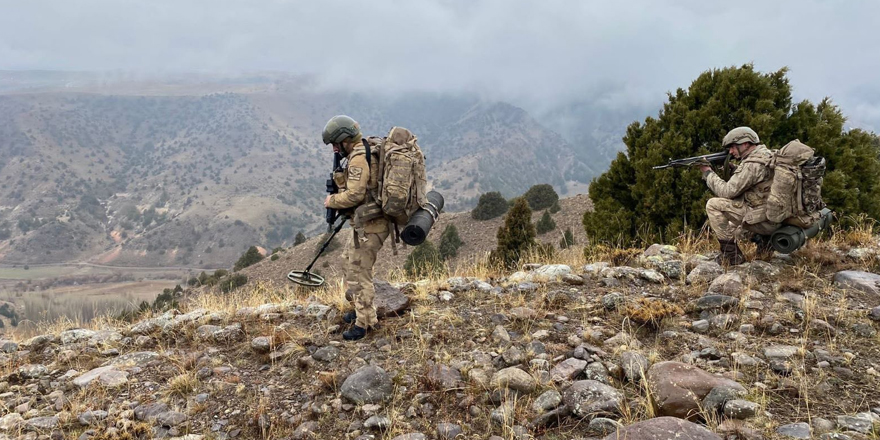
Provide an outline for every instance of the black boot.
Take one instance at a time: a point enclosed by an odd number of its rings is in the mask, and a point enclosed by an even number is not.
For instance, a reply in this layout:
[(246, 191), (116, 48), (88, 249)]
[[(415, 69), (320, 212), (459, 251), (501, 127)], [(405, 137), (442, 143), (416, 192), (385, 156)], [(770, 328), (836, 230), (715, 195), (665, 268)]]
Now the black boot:
[(351, 324), (355, 322), (356, 320), (356, 311), (351, 310), (353, 311), (346, 312), (342, 317), (343, 321), (347, 324)]
[(727, 240), (723, 240), (719, 239), (720, 251), (719, 255), (715, 259), (716, 263), (723, 265), (739, 265), (744, 263), (745, 259), (744, 255), (736, 243), (735, 239)]
[(355, 325), (352, 328), (344, 332), (343, 333), (343, 338), (348, 341), (355, 341), (361, 339), (366, 335), (367, 331), (366, 329)]

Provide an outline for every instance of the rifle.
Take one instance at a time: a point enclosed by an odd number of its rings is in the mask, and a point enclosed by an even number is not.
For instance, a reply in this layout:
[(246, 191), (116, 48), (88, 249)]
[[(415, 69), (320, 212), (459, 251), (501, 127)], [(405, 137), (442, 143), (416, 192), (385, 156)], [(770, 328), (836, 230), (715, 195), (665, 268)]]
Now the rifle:
[[(334, 153), (333, 166), (330, 177), (330, 179), (326, 180), (326, 192), (331, 195), (339, 193), (339, 189), (334, 178), (334, 173), (342, 171), (341, 164), (342, 157), (341, 153)], [(325, 216), (325, 220), (328, 225), (327, 230), (328, 233), (333, 230), (333, 226), (340, 215), (340, 213), (335, 208), (326, 208)]]
[(677, 159), (670, 159), (667, 164), (651, 167), (655, 170), (669, 168), (680, 168), (707, 165), (715, 169), (717, 165), (722, 164), (723, 177), (726, 181), (729, 177), (729, 168), (730, 154), (726, 151), (706, 155)]

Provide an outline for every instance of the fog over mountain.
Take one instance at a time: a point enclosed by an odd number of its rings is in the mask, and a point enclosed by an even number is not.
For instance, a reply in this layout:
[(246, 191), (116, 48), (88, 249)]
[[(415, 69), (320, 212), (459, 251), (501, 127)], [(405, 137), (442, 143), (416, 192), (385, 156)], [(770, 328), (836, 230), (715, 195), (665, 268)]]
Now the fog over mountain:
[[(143, 2), (98, 0), (63, 2), (2, 0), (0, 19), (0, 70), (64, 70), (132, 72), (141, 75), (181, 72), (224, 73), (274, 71), (315, 75), (317, 88), (398, 94), (413, 90), (447, 93), (466, 93), (517, 104), (562, 133), (573, 122), (558, 109), (585, 108), (643, 116), (656, 113), (667, 92), (686, 85), (705, 69), (750, 63), (767, 72), (788, 65), (796, 98), (816, 101), (830, 95), (855, 125), (876, 130), (880, 127), (880, 32), (880, 3), (873, 1), (830, 2), (818, 0), (765, 2), (633, 1), (618, 4), (596, 1), (519, 1), (513, 0), (412, 2), (286, 1), (252, 2), (236, 0)], [(571, 140), (578, 132), (563, 134)]]

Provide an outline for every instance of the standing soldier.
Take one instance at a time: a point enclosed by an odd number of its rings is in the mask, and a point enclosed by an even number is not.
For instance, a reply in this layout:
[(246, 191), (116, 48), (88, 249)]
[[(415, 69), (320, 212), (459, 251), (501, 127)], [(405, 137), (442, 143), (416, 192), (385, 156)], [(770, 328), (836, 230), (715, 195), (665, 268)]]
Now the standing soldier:
[(707, 165), (700, 166), (702, 177), (711, 191), (717, 196), (708, 200), (706, 207), (709, 222), (720, 244), (720, 253), (716, 259), (719, 264), (739, 265), (745, 262), (745, 257), (736, 243), (737, 236), (742, 237), (744, 231), (759, 234), (758, 247), (759, 253), (770, 252), (769, 244), (759, 237), (769, 235), (781, 225), (767, 221), (765, 204), (769, 195), (773, 177), (773, 171), (769, 166), (773, 154), (766, 146), (760, 143), (757, 133), (749, 127), (739, 127), (730, 131), (724, 138), (722, 143), (723, 147), (728, 149), (730, 154), (741, 161), (729, 181), (725, 182)]
[[(374, 201), (378, 185), (379, 166), (377, 157), (372, 153), (368, 159), (359, 124), (349, 116), (339, 115), (328, 120), (322, 135), (324, 144), (331, 144), (334, 152), (343, 154), (347, 159), (343, 171), (334, 173), (334, 178), (340, 190), (337, 194), (330, 195), (325, 199), (324, 206), (328, 208), (337, 209), (354, 216), (352, 224), (353, 235), (347, 250), (347, 259), (344, 270), (344, 279), (346, 287), (346, 299), (354, 305), (354, 311), (347, 312), (342, 319), (347, 323), (354, 323), (353, 327), (342, 334), (345, 340), (358, 340), (364, 337), (369, 329), (373, 329), (377, 323), (376, 308), (374, 304), (374, 286), (372, 280), (372, 270), (378, 253), (389, 234), (388, 220), (381, 216), (371, 215), (372, 219), (358, 218), (362, 212), (375, 212), (376, 208), (382, 211)], [(371, 209), (355, 209), (363, 206)]]

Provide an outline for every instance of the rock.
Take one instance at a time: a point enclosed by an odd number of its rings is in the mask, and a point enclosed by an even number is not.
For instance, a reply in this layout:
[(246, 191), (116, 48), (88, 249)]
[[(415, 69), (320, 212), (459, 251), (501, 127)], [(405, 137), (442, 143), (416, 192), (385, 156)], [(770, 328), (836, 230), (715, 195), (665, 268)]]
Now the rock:
[(156, 420), (160, 415), (169, 411), (167, 404), (160, 402), (155, 402), (139, 405), (134, 408), (134, 415), (137, 420), (151, 422)]
[(409, 433), (397, 436), (392, 439), (393, 440), (427, 440), (427, 437), (422, 433), (417, 432), (413, 433)]
[(776, 433), (784, 437), (798, 439), (803, 439), (807, 440), (811, 438), (811, 427), (806, 423), (800, 422), (791, 424), (784, 425), (777, 428)]
[(739, 399), (736, 399), (725, 402), (723, 409), (723, 414), (728, 418), (741, 420), (753, 417), (756, 415), (760, 407), (757, 403)]
[(338, 358), (340, 353), (338, 348), (331, 346), (326, 346), (320, 348), (313, 353), (312, 357), (316, 360), (327, 363), (331, 363)]
[(494, 410), (490, 414), (490, 420), (495, 424), (500, 426), (509, 425), (513, 422), (515, 408), (511, 402), (506, 402)]
[(877, 306), (870, 310), (869, 315), (868, 315), (870, 319), (876, 322), (880, 322), (880, 306)]
[(12, 341), (6, 340), (0, 340), (0, 350), (4, 353), (12, 353), (18, 350), (18, 344)]
[(373, 415), (363, 422), (363, 427), (368, 430), (372, 430), (376, 431), (381, 430), (385, 430), (389, 428), (391, 424), (391, 420), (387, 417), (378, 415)]
[(720, 440), (722, 438), (703, 427), (688, 421), (672, 417), (657, 417), (627, 426), (605, 437), (604, 440)]
[(50, 430), (56, 428), (59, 424), (59, 420), (57, 416), (43, 416), (41, 417), (36, 417), (26, 420), (25, 423), (26, 428), (34, 430)]
[(462, 381), (462, 377), (460, 371), (446, 365), (438, 364), (430, 367), (427, 374), (428, 381), (441, 389), (446, 390), (455, 388), (461, 385)]
[(532, 282), (525, 282), (519, 283), (515, 286), (515, 291), (519, 293), (526, 293), (533, 292), (537, 290), (539, 286)]
[(667, 256), (673, 258), (678, 258), (680, 255), (678, 250), (676, 246), (659, 244), (655, 243), (650, 246), (644, 251), (642, 255), (643, 257), (662, 256)]
[(175, 411), (167, 411), (157, 415), (156, 422), (161, 426), (170, 427), (174, 427), (183, 424), (187, 420), (187, 416), (185, 414)]
[(493, 376), (490, 383), (491, 387), (495, 389), (502, 389), (504, 388), (528, 394), (534, 391), (537, 385), (535, 379), (528, 373), (516, 367), (509, 367), (496, 372)]
[(22, 366), (18, 368), (18, 375), (25, 379), (38, 379), (48, 374), (49, 372), (48, 368), (41, 364), (28, 364)]
[(452, 292), (446, 291), (443, 291), (439, 292), (438, 297), (441, 301), (448, 302), (452, 301), (455, 297), (455, 296)]
[(764, 348), (764, 354), (765, 358), (769, 360), (773, 359), (780, 360), (788, 360), (792, 358), (797, 355), (799, 350), (798, 347), (791, 346), (785, 345), (774, 345)]
[(296, 428), (292, 434), (293, 439), (298, 440), (303, 440), (315, 438), (317, 437), (317, 433), (321, 427), (317, 421), (308, 421), (301, 424)]
[(517, 320), (532, 320), (536, 318), (538, 314), (536, 310), (526, 307), (515, 307), (510, 309), (508, 313), (512, 319)]
[(618, 431), (624, 429), (624, 425), (619, 422), (612, 419), (601, 417), (597, 417), (589, 421), (588, 429), (589, 431), (596, 432), (602, 434), (607, 434)]
[(305, 309), (305, 315), (316, 319), (321, 320), (325, 319), (332, 307), (325, 305), (317, 303), (309, 303)]
[(739, 299), (735, 297), (726, 295), (716, 294), (710, 294), (697, 299), (694, 303), (694, 307), (697, 311), (718, 310), (722, 310), (726, 311), (735, 308), (739, 305)]
[(736, 389), (728, 387), (720, 386), (712, 389), (702, 400), (702, 408), (705, 412), (716, 415), (722, 413), (724, 407), (727, 402), (737, 399), (743, 393)]
[(684, 263), (679, 259), (660, 261), (652, 261), (655, 257), (651, 257), (646, 264), (658, 271), (671, 280), (681, 280), (684, 274)]
[(648, 383), (657, 405), (659, 415), (664, 415), (682, 418), (688, 418), (695, 417), (699, 414), (701, 401), (716, 387), (728, 387), (742, 392), (746, 390), (738, 383), (728, 379), (712, 375), (694, 366), (678, 362), (667, 361), (654, 364), (648, 371)]
[(864, 434), (870, 434), (873, 430), (874, 421), (870, 414), (866, 413), (862, 413), (852, 416), (837, 416), (837, 427), (845, 430), (858, 432)]
[(436, 431), (438, 440), (452, 440), (454, 439), (463, 433), (462, 426), (452, 423), (445, 422), (437, 423)]
[(857, 335), (863, 338), (872, 338), (876, 336), (877, 332), (872, 325), (867, 323), (857, 322), (851, 326), (852, 331)]
[(374, 279), (373, 281), (375, 292), (374, 304), (379, 318), (386, 317), (398, 316), (407, 310), (410, 305), (410, 299), (399, 289), (395, 288), (385, 281)]
[(559, 264), (551, 264), (547, 265), (543, 265), (535, 270), (535, 275), (540, 279), (548, 281), (561, 281), (563, 276), (570, 274), (572, 271), (570, 266)]
[(696, 266), (687, 276), (686, 280), (687, 284), (704, 283), (711, 283), (716, 278), (724, 273), (724, 272), (720, 265), (712, 261), (707, 262), (703, 262)]
[(818, 434), (822, 434), (833, 431), (836, 427), (835, 423), (829, 420), (820, 417), (812, 418), (811, 424), (812, 423), (813, 432)]
[(778, 276), (780, 272), (780, 269), (772, 264), (761, 260), (756, 260), (742, 265), (736, 266), (736, 271), (743, 272), (752, 277), (760, 279), (767, 278), (772, 278)]
[(612, 311), (617, 309), (625, 303), (625, 299), (623, 295), (615, 292), (610, 293), (606, 294), (602, 297), (602, 304), (606, 311)]
[(134, 352), (119, 356), (105, 363), (105, 365), (112, 365), (120, 368), (143, 367), (161, 357), (158, 353), (151, 351), (142, 351), (140, 352)]
[(665, 281), (665, 277), (659, 272), (655, 270), (651, 269), (645, 269), (639, 272), (641, 278), (653, 283), (660, 284)]
[(532, 406), (535, 412), (540, 413), (546, 412), (556, 408), (562, 403), (562, 395), (557, 391), (552, 389), (544, 392), (535, 400)]
[(710, 324), (714, 327), (720, 329), (727, 329), (733, 326), (738, 320), (738, 316), (733, 314), (720, 314), (713, 316), (710, 320)]
[(91, 411), (87, 411), (80, 414), (77, 419), (81, 425), (86, 426), (97, 424), (97, 423), (106, 419), (108, 415), (108, 411), (98, 410)]
[(506, 329), (501, 325), (496, 325), (491, 336), (494, 341), (497, 342), (509, 343), (511, 340), (510, 336)]
[(582, 267), (581, 270), (584, 274), (591, 276), (595, 276), (599, 275), (602, 270), (606, 268), (610, 267), (610, 263), (606, 262), (598, 262), (594, 263), (588, 264)]
[(583, 360), (575, 358), (569, 358), (554, 366), (550, 373), (550, 378), (555, 382), (561, 382), (575, 379), (579, 375), (582, 373), (587, 364), (587, 362)]
[(62, 345), (68, 345), (80, 342), (84, 342), (92, 337), (97, 333), (95, 331), (86, 329), (73, 329), (62, 332), (59, 336)]
[(370, 365), (362, 367), (346, 378), (341, 387), (341, 393), (343, 397), (357, 404), (382, 402), (390, 397), (393, 391), (393, 385), (391, 381), (391, 377), (381, 368)]
[(9, 413), (0, 418), (0, 431), (16, 431), (20, 429), (20, 427), (24, 425), (24, 420), (20, 414), (13, 412)]
[(841, 288), (854, 290), (870, 294), (876, 297), (880, 298), (880, 275), (874, 273), (868, 272), (847, 270), (838, 272), (834, 276), (833, 283)]
[(102, 386), (112, 388), (122, 386), (128, 382), (128, 373), (126, 372), (117, 370), (115, 366), (110, 365), (93, 369), (79, 376), (72, 381), (73, 384), (81, 388), (87, 387), (97, 380)]
[(721, 275), (714, 279), (711, 283), (708, 290), (709, 293), (714, 294), (733, 296), (739, 295), (744, 289), (742, 278), (737, 272), (729, 272)]
[(562, 276), (562, 282), (563, 282), (569, 285), (582, 285), (585, 283), (584, 279), (580, 276), (573, 274), (566, 274)]
[(624, 373), (624, 377), (630, 382), (639, 382), (649, 367), (649, 362), (647, 358), (639, 353), (632, 351), (625, 351), (620, 356), (620, 364)]
[(515, 346), (511, 346), (505, 350), (502, 354), (502, 359), (506, 367), (507, 366), (513, 366), (521, 364), (525, 360), (525, 356), (523, 352), (519, 348)]
[(563, 391), (563, 401), (573, 414), (581, 418), (592, 417), (599, 415), (611, 415), (618, 414), (623, 403), (623, 394), (615, 388), (597, 381), (591, 380), (581, 380), (574, 383)]
[(262, 354), (269, 353), (273, 346), (273, 342), (271, 337), (265, 336), (260, 336), (252, 339), (251, 344), (251, 348), (254, 352)]
[(703, 319), (701, 320), (695, 321), (691, 323), (691, 327), (694, 332), (700, 333), (704, 333), (708, 331), (710, 327), (710, 324), (708, 320)]

